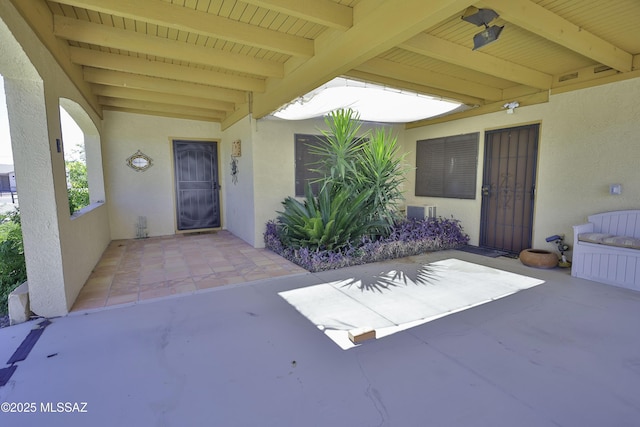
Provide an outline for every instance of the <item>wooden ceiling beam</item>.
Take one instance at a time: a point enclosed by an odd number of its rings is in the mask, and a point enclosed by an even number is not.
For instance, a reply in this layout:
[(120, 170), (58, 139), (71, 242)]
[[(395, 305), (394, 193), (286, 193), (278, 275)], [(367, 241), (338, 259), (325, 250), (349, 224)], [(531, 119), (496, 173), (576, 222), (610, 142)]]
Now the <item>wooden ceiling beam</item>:
[[(354, 15), (359, 17), (351, 28), (345, 32), (329, 29), (316, 39), (314, 56), (288, 73), (285, 66), (285, 79), (268, 79), (267, 90), (264, 94), (255, 94), (253, 104), (253, 114), (256, 119), (269, 114), (284, 104), (299, 96), (316, 88), (337, 76), (343, 74), (400, 43), (464, 10), (469, 4), (469, 0), (407, 0), (400, 2), (393, 0), (363, 0), (354, 7)], [(363, 17), (358, 10), (360, 7), (368, 11)], [(371, 2), (375, 3), (375, 8), (370, 7)]]
[(409, 90), (429, 96), (439, 97), (445, 100), (460, 102), (469, 105), (480, 105), (484, 103), (483, 99), (477, 97), (473, 97), (466, 94), (441, 89), (430, 86), (426, 86), (422, 84), (400, 80), (396, 78), (388, 77), (357, 70), (351, 70), (343, 75), (347, 77), (362, 81), (375, 83), (398, 89), (404, 89)]
[(223, 131), (227, 129), (233, 125), (241, 120), (246, 118), (250, 121), (251, 120), (249, 116), (250, 112), (250, 108), (249, 103), (245, 103), (238, 106), (238, 108), (232, 113), (228, 114), (226, 118), (222, 120), (221, 124), (221, 128)]
[[(407, 123), (405, 126), (406, 129), (410, 129), (466, 118), (473, 117), (496, 112), (505, 111), (503, 101), (488, 104), (464, 111), (443, 116)], [(520, 107), (533, 105), (548, 102), (549, 98), (549, 91), (542, 91), (518, 99)]]
[(586, 57), (623, 72), (631, 71), (633, 59), (631, 54), (604, 40), (537, 4), (529, 0), (482, 0), (476, 5), (494, 10), (505, 20), (531, 32), (554, 42)]
[(523, 66), (494, 57), (479, 51), (473, 51), (465, 47), (425, 33), (421, 33), (399, 45), (400, 48), (422, 55), (426, 56), (507, 80), (540, 89), (550, 89), (553, 81), (553, 76)]
[(137, 109), (133, 108), (129, 108), (110, 106), (102, 106), (103, 110), (107, 111), (111, 111), (135, 114), (147, 115), (171, 118), (174, 119), (179, 119), (203, 121), (221, 123), (223, 119), (207, 116), (186, 114), (181, 112), (171, 112), (153, 111)]
[(216, 67), (267, 77), (282, 77), (284, 72), (283, 64), (254, 58), (243, 55), (191, 44), (169, 39), (151, 36), (145, 34), (61, 16), (54, 14), (54, 35), (64, 39), (117, 49)]
[(84, 67), (84, 77), (86, 81), (97, 84), (159, 92), (181, 95), (207, 98), (229, 102), (235, 104), (247, 103), (247, 93), (241, 91), (194, 83), (141, 75), (90, 67)]
[(75, 63), (87, 66), (150, 76), (166, 78), (177, 80), (223, 87), (233, 89), (260, 92), (265, 91), (265, 82), (261, 79), (245, 77), (208, 70), (195, 68), (148, 60), (135, 57), (109, 53), (76, 47), (70, 47), (71, 60)]
[(386, 60), (374, 58), (357, 67), (356, 70), (398, 79), (426, 86), (429, 86), (452, 92), (461, 92), (471, 96), (487, 100), (501, 100), (503, 96), (502, 90), (481, 84), (421, 68), (409, 66)]
[(340, 30), (346, 30), (353, 25), (353, 11), (350, 7), (328, 0), (314, 0), (311, 2), (305, 2), (298, 0), (243, 0), (247, 3), (262, 7), (282, 13), (301, 19)]
[[(512, 87), (503, 89), (503, 96), (502, 100), (505, 102), (517, 101), (520, 97), (527, 96), (541, 92), (540, 89), (528, 86), (518, 85)], [(549, 92), (549, 89), (541, 91), (548, 92)]]
[(226, 116), (225, 112), (215, 110), (211, 110), (203, 108), (193, 107), (178, 106), (170, 104), (152, 102), (113, 98), (99, 96), (98, 99), (99, 103), (104, 106), (134, 109), (141, 111), (172, 113), (188, 115), (192, 116), (209, 117), (212, 119), (222, 120)]
[(188, 106), (229, 112), (235, 110), (234, 104), (205, 98), (164, 93), (112, 86), (94, 85), (92, 90), (96, 95), (114, 98), (118, 98), (168, 104)]
[(570, 73), (572, 78), (565, 80), (566, 74), (558, 77), (559, 82), (551, 89), (551, 94), (556, 94), (583, 89), (596, 86), (640, 77), (640, 69), (626, 73), (622, 73), (612, 69), (600, 71), (595, 67), (589, 67)]
[(314, 54), (313, 41), (300, 37), (229, 19), (190, 8), (156, 0), (53, 0), (57, 3), (83, 8), (107, 14), (111, 14), (138, 21), (142, 21), (170, 28), (260, 48), (293, 56), (310, 57)]

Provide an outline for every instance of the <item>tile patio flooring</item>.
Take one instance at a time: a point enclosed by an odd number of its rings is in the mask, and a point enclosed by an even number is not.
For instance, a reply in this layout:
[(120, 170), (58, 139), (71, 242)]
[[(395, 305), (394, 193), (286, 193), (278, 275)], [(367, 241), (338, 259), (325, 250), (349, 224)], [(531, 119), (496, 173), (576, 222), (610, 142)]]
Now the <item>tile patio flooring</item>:
[(85, 310), (130, 303), (177, 294), (190, 293), (214, 287), (306, 272), (307, 271), (266, 249), (256, 249), (226, 230), (213, 233), (156, 237), (142, 240), (115, 240), (110, 243), (82, 289), (71, 311)]

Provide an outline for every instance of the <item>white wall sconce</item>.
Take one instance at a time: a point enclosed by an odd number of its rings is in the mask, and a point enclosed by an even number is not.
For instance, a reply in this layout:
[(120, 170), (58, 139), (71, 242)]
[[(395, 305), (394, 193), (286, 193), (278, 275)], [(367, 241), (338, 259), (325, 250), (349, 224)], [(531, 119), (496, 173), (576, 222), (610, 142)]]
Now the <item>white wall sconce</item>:
[(609, 189), (610, 195), (621, 195), (622, 191), (622, 185), (620, 184), (611, 184)]

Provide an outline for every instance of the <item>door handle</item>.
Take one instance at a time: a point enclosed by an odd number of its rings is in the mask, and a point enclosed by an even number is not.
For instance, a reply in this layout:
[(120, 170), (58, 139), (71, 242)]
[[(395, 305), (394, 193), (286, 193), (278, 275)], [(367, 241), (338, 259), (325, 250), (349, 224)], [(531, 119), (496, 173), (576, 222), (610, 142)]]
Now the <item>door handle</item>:
[(482, 188), (482, 196), (490, 196), (490, 186), (488, 185), (484, 185)]

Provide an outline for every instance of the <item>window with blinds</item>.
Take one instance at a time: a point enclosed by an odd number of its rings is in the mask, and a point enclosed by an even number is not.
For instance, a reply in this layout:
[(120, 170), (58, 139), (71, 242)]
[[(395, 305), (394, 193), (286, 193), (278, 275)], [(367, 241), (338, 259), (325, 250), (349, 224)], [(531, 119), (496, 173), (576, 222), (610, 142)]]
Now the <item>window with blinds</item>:
[(467, 199), (476, 199), (476, 186), (479, 133), (468, 134), (417, 141), (416, 146), (416, 172), (415, 195), (421, 196)]
[(321, 159), (320, 156), (311, 153), (310, 147), (319, 145), (325, 137), (320, 135), (295, 134), (295, 197), (304, 197), (305, 187), (307, 182), (311, 182), (312, 193), (316, 194), (319, 190), (320, 183), (314, 181), (323, 177), (320, 173), (312, 171), (311, 169), (319, 168), (317, 162)]

